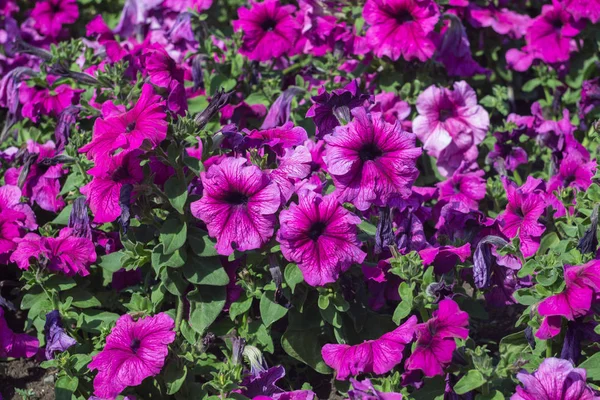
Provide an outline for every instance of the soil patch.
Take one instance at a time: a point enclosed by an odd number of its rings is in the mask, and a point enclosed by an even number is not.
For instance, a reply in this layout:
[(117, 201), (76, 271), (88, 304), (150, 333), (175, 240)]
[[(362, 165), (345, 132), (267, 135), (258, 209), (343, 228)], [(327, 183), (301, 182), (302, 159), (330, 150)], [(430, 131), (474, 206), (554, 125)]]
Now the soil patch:
[(29, 390), (32, 395), (26, 399), (37, 400), (55, 400), (54, 389), (54, 377), (52, 371), (41, 368), (35, 360), (27, 359), (16, 359), (16, 360), (0, 362), (0, 392), (3, 396), (3, 400), (21, 400), (23, 397), (17, 393), (16, 389)]

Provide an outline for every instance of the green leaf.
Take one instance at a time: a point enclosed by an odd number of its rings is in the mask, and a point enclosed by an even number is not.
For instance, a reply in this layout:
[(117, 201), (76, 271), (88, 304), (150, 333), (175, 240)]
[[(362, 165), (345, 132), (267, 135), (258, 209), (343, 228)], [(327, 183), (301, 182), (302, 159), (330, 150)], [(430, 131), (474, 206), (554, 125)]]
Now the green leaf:
[(180, 214), (184, 214), (184, 208), (188, 195), (187, 186), (184, 179), (179, 179), (177, 175), (173, 175), (166, 181), (165, 186), (165, 192), (171, 204)]
[(549, 234), (544, 236), (541, 241), (537, 253), (539, 255), (545, 254), (547, 250), (555, 247), (560, 241), (560, 240), (556, 232), (553, 232)]
[(77, 287), (61, 293), (61, 298), (63, 302), (69, 297), (73, 298), (71, 305), (80, 308), (86, 308), (99, 307), (103, 304), (95, 297), (89, 289), (85, 289), (80, 287)]
[(536, 88), (541, 84), (541, 82), (539, 78), (534, 78), (526, 82), (522, 87), (522, 91), (526, 92), (530, 92)]
[(462, 395), (481, 386), (486, 383), (486, 379), (479, 371), (475, 370), (471, 370), (457, 382), (454, 387), (454, 390), (457, 394)]
[(371, 236), (375, 236), (376, 232), (376, 226), (366, 221), (362, 221), (358, 226), (359, 229), (367, 234)]
[(64, 291), (68, 290), (77, 286), (77, 284), (72, 278), (61, 275), (55, 275), (51, 277), (46, 281), (46, 286), (50, 288), (54, 288), (60, 291)]
[(284, 317), (287, 313), (288, 309), (278, 304), (274, 301), (268, 296), (268, 292), (263, 292), (259, 305), (261, 318), (265, 326), (269, 327), (273, 323)]
[(79, 382), (77, 377), (72, 377), (65, 375), (63, 375), (56, 381), (55, 386), (55, 396), (56, 400), (71, 400), (74, 392), (77, 390)]
[(188, 235), (188, 242), (190, 247), (195, 254), (201, 257), (215, 257), (219, 255), (215, 248), (215, 242), (209, 237), (207, 232), (198, 228), (190, 227)]
[(318, 307), (322, 310), (328, 309), (330, 302), (329, 296), (325, 294), (320, 294), (318, 300)]
[(188, 286), (189, 286), (188, 282), (183, 279), (179, 270), (170, 268), (164, 269), (161, 273), (160, 278), (166, 289), (172, 294), (176, 296), (182, 296), (185, 292)]
[(40, 287), (35, 287), (28, 293), (24, 295), (21, 301), (21, 309), (25, 310), (30, 309), (33, 305), (46, 299), (47, 297)]
[(505, 400), (504, 396), (501, 392), (497, 390), (493, 390), (493, 391), (486, 395), (482, 394), (477, 394), (475, 398), (475, 400)]
[(556, 269), (550, 268), (551, 269), (546, 269), (542, 270), (539, 274), (536, 275), (536, 281), (540, 283), (542, 285), (546, 287), (552, 286), (557, 280), (559, 275)]
[(303, 275), (301, 271), (295, 263), (289, 263), (286, 267), (284, 273), (284, 277), (286, 282), (290, 288), (293, 294), (295, 292), (295, 288), (299, 283), (303, 282)]
[(600, 381), (600, 353), (595, 353), (590, 357), (579, 365), (579, 368), (584, 368), (587, 372), (587, 379), (594, 381)]
[(184, 276), (190, 283), (213, 286), (224, 286), (229, 284), (230, 280), (218, 257), (202, 258), (195, 255), (190, 255), (188, 261), (183, 268)]
[(413, 306), (413, 288), (405, 282), (402, 282), (400, 285), (398, 290), (400, 297), (402, 300), (398, 305), (395, 310), (392, 319), (396, 325), (400, 325), (400, 322), (407, 316), (411, 313)]
[(281, 345), (285, 352), (290, 356), (308, 365), (321, 374), (330, 374), (332, 371), (324, 362), (321, 355), (321, 345), (317, 339), (322, 335), (319, 325), (319, 313), (313, 312), (309, 314), (301, 314), (296, 311), (290, 312), (290, 323), (286, 331), (281, 338)]
[(529, 289), (520, 289), (516, 291), (515, 291), (513, 295), (518, 302), (523, 305), (529, 306), (535, 304), (538, 300), (537, 298), (533, 296), (532, 291)]
[(69, 204), (62, 210), (61, 211), (50, 223), (54, 225), (61, 225), (65, 226), (69, 224), (68, 223), (69, 218), (72, 208), (72, 204)]
[(187, 342), (193, 345), (196, 345), (197, 341), (197, 336), (198, 336), (197, 332), (192, 329), (188, 322), (188, 321), (183, 320), (180, 326), (180, 330)]
[(168, 219), (161, 228), (159, 240), (164, 245), (164, 254), (170, 254), (174, 252), (185, 244), (187, 236), (187, 224), (179, 219)]
[(170, 362), (165, 370), (164, 376), (165, 382), (167, 386), (167, 395), (173, 395), (179, 391), (187, 376), (187, 365), (180, 365), (176, 362)]
[(186, 264), (187, 258), (187, 253), (185, 248), (179, 248), (174, 252), (170, 254), (164, 254), (164, 245), (161, 243), (154, 247), (151, 257), (151, 263), (153, 268), (157, 274), (160, 274), (161, 268), (164, 266), (172, 268), (178, 268)]
[(241, 298), (237, 301), (231, 304), (229, 311), (229, 314), (232, 321), (238, 316), (243, 314), (247, 312), (252, 305), (253, 301), (253, 297), (247, 297), (244, 293)]
[(122, 259), (125, 253), (120, 252), (114, 252), (109, 254), (102, 257), (99, 265), (104, 269), (113, 273), (118, 271), (123, 268), (123, 264)]
[(210, 326), (217, 318), (221, 312), (225, 304), (226, 296), (226, 291), (224, 287), (214, 286), (197, 286), (194, 290), (187, 295), (190, 305), (190, 316), (189, 323), (192, 328), (202, 336)]

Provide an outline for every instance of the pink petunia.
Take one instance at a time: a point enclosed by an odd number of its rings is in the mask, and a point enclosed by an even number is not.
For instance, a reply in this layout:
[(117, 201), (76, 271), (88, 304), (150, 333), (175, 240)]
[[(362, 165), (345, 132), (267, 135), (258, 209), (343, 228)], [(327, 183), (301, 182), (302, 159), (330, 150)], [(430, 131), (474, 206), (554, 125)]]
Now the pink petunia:
[(476, 160), (478, 153), (476, 146), (482, 142), (489, 127), (489, 116), (485, 109), (478, 104), (475, 91), (464, 81), (454, 83), (454, 90), (431, 86), (418, 96), (416, 105), (419, 115), (413, 120), (413, 131), (424, 144), (424, 148), (430, 156), (437, 158), (438, 169), (445, 176), (449, 175), (464, 162), (470, 163)]
[(153, 316), (149, 316), (134, 321), (131, 316), (127, 314), (120, 317), (112, 331), (107, 337), (104, 349), (96, 355), (88, 366), (89, 370), (99, 370), (94, 380), (94, 394), (103, 399), (115, 399), (125, 388), (140, 385), (145, 378), (159, 374), (163, 366), (168, 353), (168, 345), (175, 340), (174, 321), (170, 316), (164, 313)]
[(146, 140), (153, 148), (166, 138), (167, 130), (167, 124), (164, 108), (165, 104), (158, 95), (155, 95), (152, 85), (146, 83), (142, 88), (141, 95), (134, 107), (128, 111), (117, 108), (110, 112), (110, 116), (106, 116), (105, 103), (103, 110), (104, 118), (96, 118), (93, 130), (92, 141), (80, 149), (80, 153), (86, 153), (89, 158), (95, 161), (106, 162), (106, 158), (112, 155), (117, 149), (132, 150), (139, 149)]
[(340, 273), (347, 270), (354, 262), (361, 263), (366, 255), (360, 248), (361, 243), (357, 240), (356, 231), (356, 226), (361, 220), (341, 206), (333, 194), (323, 197), (311, 191), (300, 194), (298, 204), (291, 203), (289, 210), (281, 211), (280, 220), (281, 227), (276, 237), (281, 246), (281, 250), (286, 259), (297, 263), (307, 283), (313, 286), (321, 286), (336, 281)]
[(416, 316), (412, 316), (402, 325), (397, 328), (393, 331), (385, 334), (378, 339), (365, 341), (361, 344), (352, 346), (345, 344), (327, 344), (322, 348), (321, 353), (326, 364), (335, 370), (337, 380), (345, 380), (350, 376), (354, 376), (367, 373), (382, 374), (389, 372), (398, 364), (402, 361), (403, 351), (406, 345), (412, 341), (414, 336), (417, 320)]
[(374, 99), (375, 101), (373, 105), (369, 110), (373, 112), (381, 112), (385, 121), (393, 125), (397, 120), (401, 122), (402, 127), (404, 130), (411, 131), (412, 127), (412, 123), (408, 118), (411, 112), (411, 107), (407, 102), (400, 99), (395, 93), (387, 92), (383, 92), (376, 95)]
[(76, 236), (73, 232), (71, 228), (63, 228), (59, 233), (59, 237), (42, 237), (33, 233), (28, 233), (22, 238), (14, 239), (18, 246), (9, 259), (16, 263), (19, 268), (26, 270), (30, 267), (30, 259), (33, 258), (43, 263), (50, 271), (61, 272), (68, 276), (78, 274), (82, 276), (88, 276), (89, 272), (88, 268), (90, 264), (96, 261), (96, 254), (94, 244), (90, 239)]
[(525, 37), (529, 52), (538, 53), (540, 58), (547, 63), (568, 62), (572, 46), (571, 43), (574, 37), (580, 32), (583, 27), (584, 23), (580, 22), (575, 22), (572, 16), (557, 0), (553, 0), (552, 5), (546, 5), (542, 6), (542, 13), (534, 19), (528, 28)]
[(423, 266), (433, 265), (435, 274), (442, 274), (447, 273), (453, 269), (459, 261), (464, 262), (471, 254), (471, 247), (469, 243), (467, 243), (459, 247), (449, 246), (431, 247), (418, 251), (423, 261)]
[(566, 10), (573, 15), (576, 20), (584, 19), (588, 19), (594, 24), (600, 21), (600, 0), (566, 0), (564, 2)]
[(99, 164), (87, 171), (93, 177), (92, 181), (80, 189), (81, 193), (87, 198), (96, 223), (105, 223), (114, 221), (121, 215), (121, 208), (119, 202), (121, 190), (124, 185), (141, 183), (144, 177), (143, 169), (140, 165), (139, 155), (139, 151), (129, 152), (124, 151), (108, 159), (103, 163)]
[(79, 16), (79, 12), (76, 0), (46, 0), (44, 1), (37, 1), (31, 13), (31, 17), (34, 22), (34, 26), (41, 34), (53, 37), (57, 37), (65, 24), (71, 24), (77, 21)]
[(385, 206), (392, 197), (408, 197), (411, 193), (411, 187), (418, 174), (416, 159), (421, 155), (421, 149), (415, 146), (415, 135), (402, 130), (398, 122), (392, 125), (384, 121), (380, 113), (368, 113), (363, 107), (352, 110), (354, 118), (348, 125), (336, 127), (333, 134), (326, 136), (327, 150), (325, 162), (336, 187), (335, 194), (341, 202), (351, 202), (362, 212), (372, 205)]
[(465, 172), (463, 168), (458, 168), (450, 178), (445, 181), (441, 182), (436, 185), (439, 190), (439, 200), (449, 202), (447, 203), (457, 202), (461, 203), (474, 210), (478, 210), (478, 203), (485, 197), (486, 191), (486, 180), (482, 178), (484, 174), (484, 170), (478, 170), (471, 172)]
[(519, 14), (506, 8), (498, 9), (492, 6), (488, 6), (487, 8), (480, 8), (474, 5), (469, 12), (473, 25), (477, 27), (490, 27), (497, 33), (501, 35), (508, 35), (512, 38), (518, 39), (524, 36), (531, 22), (531, 18), (526, 15)]
[(531, 374), (525, 371), (517, 373), (517, 379), (521, 381), (522, 386), (517, 386), (516, 393), (511, 396), (510, 400), (599, 400), (600, 396), (596, 395), (593, 389), (585, 383), (587, 376), (585, 368), (575, 368), (570, 361), (556, 358), (547, 358), (541, 363), (536, 371)]
[(546, 205), (545, 197), (540, 187), (542, 181), (529, 176), (525, 184), (518, 188), (515, 183), (503, 177), (503, 184), (507, 194), (508, 204), (506, 209), (498, 218), (500, 225), (501, 232), (509, 238), (514, 238), (518, 235), (520, 239), (520, 245), (522, 253), (526, 258), (534, 255), (538, 248), (541, 235), (542, 235), (546, 228), (538, 221), (544, 212)]
[(448, 299), (440, 301), (438, 310), (435, 311), (431, 319), (425, 323), (422, 323), (416, 326), (416, 330), (417, 340), (415, 349), (411, 355), (406, 361), (405, 368), (408, 371), (421, 370), (426, 377), (432, 377), (438, 375), (443, 375), (444, 369), (452, 360), (452, 354), (456, 347), (455, 338), (467, 339), (468, 335), (468, 314), (460, 309), (455, 301)]
[(184, 75), (184, 71), (169, 55), (163, 47), (149, 49), (145, 53), (145, 67), (151, 83), (159, 87), (168, 88), (173, 80), (183, 82)]
[(44, 115), (56, 117), (60, 115), (62, 111), (72, 105), (78, 104), (81, 90), (76, 90), (65, 84), (63, 84), (51, 89), (31, 87), (22, 84), (20, 88), (19, 99), (23, 105), (22, 110), (22, 115), (30, 119), (36, 123), (39, 119), (39, 115)]
[(16, 334), (9, 328), (4, 317), (4, 311), (2, 307), (0, 307), (0, 358), (4, 358), (8, 357), (13, 358), (32, 357), (37, 353), (39, 346), (39, 341), (35, 337), (25, 334)]
[(288, 53), (294, 46), (300, 32), (300, 25), (292, 15), (296, 8), (291, 5), (281, 5), (278, 0), (266, 0), (262, 2), (251, 2), (251, 8), (242, 7), (238, 8), (238, 20), (233, 21), (234, 30), (243, 32), (243, 42), (240, 52), (251, 60), (260, 61), (268, 61)]
[(308, 138), (306, 131), (301, 127), (295, 127), (291, 121), (280, 126), (267, 129), (253, 130), (246, 135), (245, 140), (250, 147), (265, 147), (270, 149), (278, 155), (283, 157), (285, 150), (303, 144)]
[(201, 177), (204, 188), (203, 198), (191, 204), (192, 214), (206, 223), (210, 236), (217, 239), (216, 248), (219, 254), (230, 255), (235, 250), (243, 251), (257, 249), (267, 242), (274, 232), (275, 216), (280, 204), (280, 194), (276, 184), (267, 175), (254, 165), (248, 164), (244, 158), (224, 158), (220, 163), (212, 165), (207, 172), (203, 172)]
[(366, 33), (367, 43), (378, 57), (386, 56), (395, 61), (402, 57), (408, 61), (415, 59), (425, 61), (432, 57), (435, 51), (434, 36), (434, 28), (439, 19), (440, 14), (438, 6), (433, 0), (367, 0), (363, 12), (364, 18), (369, 27)]

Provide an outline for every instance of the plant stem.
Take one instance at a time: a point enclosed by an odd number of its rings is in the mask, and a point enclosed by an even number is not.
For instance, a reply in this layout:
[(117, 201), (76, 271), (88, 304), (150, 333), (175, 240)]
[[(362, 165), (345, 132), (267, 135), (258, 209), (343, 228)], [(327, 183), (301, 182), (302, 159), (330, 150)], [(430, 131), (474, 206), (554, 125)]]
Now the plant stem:
[(183, 296), (179, 296), (178, 299), (176, 317), (175, 324), (175, 328), (177, 332), (179, 332), (181, 323), (183, 318), (184, 308), (184, 301)]
[(553, 354), (552, 347), (552, 341), (553, 340), (550, 339), (546, 340), (546, 358), (551, 358)]

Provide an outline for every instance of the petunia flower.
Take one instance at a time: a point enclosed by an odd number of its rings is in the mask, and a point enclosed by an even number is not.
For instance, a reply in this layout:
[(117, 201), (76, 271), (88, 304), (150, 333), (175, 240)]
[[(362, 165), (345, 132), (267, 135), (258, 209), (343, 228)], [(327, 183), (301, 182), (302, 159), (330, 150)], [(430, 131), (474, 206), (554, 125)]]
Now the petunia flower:
[(566, 10), (571, 13), (575, 20), (586, 19), (590, 20), (594, 24), (600, 21), (600, 1), (596, 0), (567, 0), (563, 2)]
[(385, 206), (392, 197), (408, 197), (411, 193), (411, 187), (418, 174), (416, 159), (421, 155), (421, 149), (415, 146), (415, 135), (402, 130), (398, 122), (393, 125), (383, 121), (381, 113), (369, 113), (363, 108), (357, 108), (352, 111), (354, 118), (348, 125), (337, 127), (333, 134), (326, 136), (325, 140), (328, 146), (325, 162), (336, 187), (335, 194), (341, 202), (351, 202), (361, 211), (367, 210), (371, 205)]
[(0, 307), (0, 358), (4, 358), (8, 357), (13, 358), (32, 357), (37, 353), (39, 346), (39, 341), (35, 337), (25, 334), (16, 334), (9, 328), (4, 317), (4, 311), (2, 307)]
[(348, 391), (349, 400), (402, 400), (402, 395), (399, 393), (381, 392), (375, 389), (373, 385), (369, 379), (365, 379), (360, 382), (356, 380), (351, 378), (350, 381), (352, 384), (352, 389)]
[(297, 189), (295, 185), (310, 175), (312, 166), (312, 158), (310, 152), (306, 146), (302, 145), (291, 149), (287, 149), (283, 157), (278, 158), (278, 167), (270, 172), (269, 176), (277, 185), (281, 194), (282, 204), (287, 203)]
[(79, 12), (76, 0), (46, 0), (35, 2), (35, 6), (31, 12), (31, 17), (34, 22), (34, 26), (41, 34), (53, 37), (57, 37), (62, 29), (63, 25), (75, 23), (79, 17)]
[(145, 67), (151, 83), (162, 88), (168, 88), (173, 80), (183, 82), (184, 75), (184, 71), (170, 56), (163, 47), (149, 49), (144, 53), (145, 57)]
[(524, 36), (532, 19), (527, 15), (519, 14), (506, 8), (498, 9), (490, 4), (487, 8), (481, 8), (476, 6), (472, 6), (469, 11), (469, 18), (472, 24), (476, 27), (491, 27), (497, 33), (501, 35), (507, 35), (512, 38), (518, 39)]
[(281, 226), (276, 238), (281, 245), (281, 251), (286, 259), (297, 263), (307, 283), (312, 286), (322, 286), (337, 280), (340, 273), (348, 270), (353, 262), (361, 263), (366, 255), (360, 248), (361, 243), (357, 240), (356, 227), (362, 220), (341, 206), (334, 195), (321, 196), (311, 191), (307, 191), (300, 194), (298, 204), (292, 203), (289, 209), (282, 211), (279, 218)]
[(367, 373), (382, 374), (389, 372), (398, 364), (402, 361), (403, 351), (406, 345), (412, 341), (414, 336), (417, 320), (416, 316), (412, 316), (405, 323), (394, 330), (385, 334), (378, 339), (365, 341), (361, 344), (351, 346), (346, 344), (327, 344), (322, 348), (321, 353), (326, 364), (335, 370), (337, 380), (345, 380), (350, 376), (354, 376)]
[(247, 133), (245, 138), (246, 146), (251, 147), (265, 147), (271, 150), (279, 156), (284, 156), (285, 149), (289, 149), (302, 144), (308, 139), (306, 131), (301, 127), (295, 127), (291, 121), (284, 124), (284, 125), (267, 129), (253, 130)]
[(532, 52), (537, 53), (542, 60), (547, 63), (568, 62), (572, 46), (571, 43), (574, 37), (580, 32), (584, 25), (583, 21), (579, 22), (575, 22), (572, 16), (558, 0), (553, 0), (551, 5), (549, 4), (542, 6), (542, 11), (540, 15), (534, 19), (528, 28), (525, 37), (528, 49)]
[(459, 167), (450, 178), (443, 182), (436, 184), (439, 190), (439, 200), (449, 202), (447, 203), (457, 202), (461, 203), (477, 211), (479, 202), (485, 197), (486, 191), (486, 180), (481, 177), (485, 174), (483, 170), (478, 170), (471, 172), (465, 171), (465, 168)]
[(134, 107), (128, 111), (116, 108), (110, 111), (103, 106), (104, 118), (97, 118), (94, 124), (91, 142), (80, 148), (79, 152), (87, 154), (88, 158), (102, 163), (118, 149), (133, 150), (140, 148), (146, 140), (153, 148), (166, 138), (167, 130), (167, 124), (164, 108), (165, 104), (158, 95), (155, 95), (152, 85), (144, 84), (140, 97)]
[(475, 91), (464, 81), (454, 83), (453, 90), (431, 86), (418, 96), (416, 106), (419, 115), (413, 120), (413, 131), (424, 144), (424, 148), (430, 156), (437, 158), (437, 165), (442, 175), (446, 176), (451, 174), (463, 162), (470, 163), (476, 160), (478, 153), (476, 146), (482, 142), (487, 132), (489, 125), (489, 116), (485, 109), (478, 104)]
[(332, 133), (335, 127), (341, 125), (337, 117), (342, 115), (346, 117), (347, 121), (351, 118), (350, 112), (355, 108), (363, 105), (369, 96), (360, 92), (358, 87), (358, 83), (355, 79), (342, 88), (334, 90), (329, 94), (324, 87), (319, 88), (318, 95), (310, 98), (313, 104), (307, 112), (306, 117), (312, 118), (316, 126), (316, 134), (317, 138), (321, 138), (328, 134)]
[(460, 19), (453, 14), (448, 13), (444, 16), (449, 19), (450, 23), (443, 34), (441, 41), (434, 59), (443, 64), (446, 69), (447, 76), (455, 76), (470, 77), (477, 74), (485, 74), (490, 72), (479, 65), (472, 57), (469, 40), (467, 36), (466, 31)]
[(393, 125), (397, 120), (401, 122), (403, 129), (408, 131), (412, 131), (412, 123), (408, 118), (411, 112), (411, 107), (407, 102), (400, 99), (395, 93), (387, 92), (378, 93), (374, 98), (374, 103), (370, 110), (370, 111), (381, 112), (385, 121)]
[(501, 230), (504, 235), (509, 238), (514, 238), (518, 235), (520, 239), (520, 247), (522, 252), (525, 257), (530, 257), (537, 251), (541, 235), (542, 235), (546, 228), (538, 221), (544, 212), (546, 205), (545, 197), (539, 188), (543, 181), (529, 176), (525, 184), (519, 187), (513, 182), (503, 177), (503, 184), (507, 194), (508, 204), (506, 209), (498, 218)]
[(78, 274), (82, 276), (88, 276), (89, 272), (88, 268), (90, 264), (96, 261), (96, 254), (93, 242), (89, 239), (75, 236), (71, 228), (62, 228), (58, 237), (42, 237), (33, 233), (28, 233), (22, 238), (17, 238), (13, 240), (17, 243), (17, 248), (11, 256), (10, 260), (16, 263), (19, 268), (26, 270), (29, 268), (31, 258), (38, 260), (50, 270), (56, 272), (62, 272), (68, 276)]
[[(73, 105), (78, 105), (82, 90), (74, 89), (70, 85), (63, 84), (52, 88), (44, 88), (30, 87), (25, 85), (21, 85), (19, 95), (19, 99), (23, 105), (21, 113), (23, 117), (27, 117), (34, 122), (38, 122), (40, 115), (45, 115), (55, 117), (60, 115), (63, 110)], [(49, 81), (52, 82), (54, 78)]]
[(367, 0), (362, 14), (369, 27), (366, 33), (367, 42), (376, 56), (381, 57), (386, 56), (395, 61), (402, 57), (408, 61), (415, 59), (425, 61), (432, 57), (435, 51), (434, 36), (434, 28), (439, 19), (440, 14), (438, 6), (433, 0)]
[(201, 176), (204, 189), (203, 198), (191, 204), (192, 214), (206, 223), (210, 236), (217, 239), (216, 249), (220, 255), (230, 255), (235, 250), (243, 251), (257, 249), (267, 242), (274, 232), (275, 216), (280, 204), (280, 194), (276, 184), (269, 179), (268, 175), (242, 158), (224, 158), (220, 163), (212, 165), (207, 172), (203, 172)]
[(422, 323), (416, 326), (416, 333), (417, 339), (416, 346), (410, 357), (406, 360), (405, 368), (408, 372), (417, 370), (421, 370), (426, 377), (432, 377), (438, 375), (443, 375), (445, 367), (449, 365), (452, 359), (452, 354), (456, 347), (455, 338), (467, 339), (468, 335), (468, 314), (460, 309), (456, 303), (450, 299), (445, 299), (439, 302), (439, 308), (433, 314), (432, 318), (425, 323)]
[(459, 260), (464, 263), (471, 254), (471, 247), (469, 243), (467, 243), (459, 247), (449, 246), (431, 247), (418, 251), (423, 261), (423, 266), (433, 265), (435, 274), (442, 274), (450, 272), (455, 267)]
[(61, 324), (60, 312), (58, 310), (54, 310), (47, 314), (46, 315), (46, 321), (44, 329), (46, 340), (46, 346), (45, 355), (48, 360), (54, 359), (54, 351), (63, 352), (74, 345), (78, 342), (67, 334)]
[(233, 21), (234, 30), (243, 32), (243, 42), (239, 52), (254, 61), (268, 61), (282, 56), (292, 50), (300, 32), (300, 25), (292, 15), (296, 8), (291, 5), (281, 5), (279, 0), (266, 0), (262, 2), (251, 2), (251, 8), (242, 7), (238, 8), (238, 20)]
[(517, 379), (521, 381), (522, 386), (517, 386), (516, 393), (511, 396), (511, 400), (595, 400), (600, 399), (590, 387), (586, 383), (587, 374), (585, 369), (581, 368), (575, 368), (570, 361), (556, 358), (547, 358), (540, 365), (536, 371), (531, 374), (525, 371), (517, 373)]
[(160, 313), (154, 316), (148, 316), (134, 321), (131, 316), (127, 314), (122, 316), (117, 320), (116, 325), (106, 339), (106, 344), (103, 350), (92, 358), (92, 362), (87, 366), (91, 370), (99, 370), (94, 380), (94, 395), (104, 399), (114, 399), (124, 390), (128, 387), (140, 385), (145, 378), (159, 374), (163, 366), (168, 353), (168, 345), (175, 340), (174, 320), (165, 313)]
[(88, 174), (93, 177), (92, 181), (80, 189), (81, 193), (87, 198), (91, 210), (94, 215), (93, 221), (97, 223), (105, 223), (115, 221), (121, 214), (121, 207), (119, 201), (123, 185), (142, 183), (144, 176), (143, 171), (140, 165), (139, 155), (139, 151), (129, 152), (123, 151), (88, 170)]

